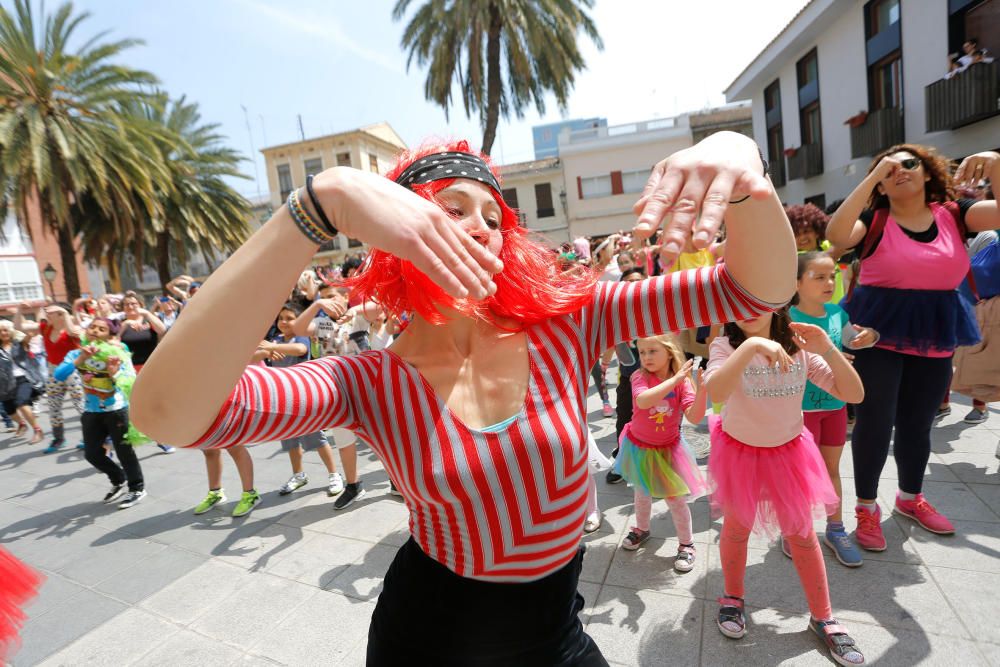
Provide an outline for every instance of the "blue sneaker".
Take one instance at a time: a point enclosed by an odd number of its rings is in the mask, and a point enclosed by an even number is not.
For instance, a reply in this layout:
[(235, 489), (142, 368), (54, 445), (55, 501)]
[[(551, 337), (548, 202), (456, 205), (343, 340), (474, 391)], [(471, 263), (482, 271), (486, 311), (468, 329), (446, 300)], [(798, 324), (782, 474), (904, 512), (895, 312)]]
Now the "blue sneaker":
[(84, 450), (86, 447), (86, 446), (84, 442), (81, 442), (76, 445), (76, 449), (80, 450)]
[(63, 449), (66, 443), (54, 443), (47, 447), (43, 451), (44, 453), (49, 454), (55, 453)]
[(842, 523), (838, 524), (828, 524), (827, 528), (823, 537), (823, 543), (831, 549), (839, 562), (843, 565), (849, 567), (860, 567), (863, 562), (862, 556), (858, 548), (849, 537)]

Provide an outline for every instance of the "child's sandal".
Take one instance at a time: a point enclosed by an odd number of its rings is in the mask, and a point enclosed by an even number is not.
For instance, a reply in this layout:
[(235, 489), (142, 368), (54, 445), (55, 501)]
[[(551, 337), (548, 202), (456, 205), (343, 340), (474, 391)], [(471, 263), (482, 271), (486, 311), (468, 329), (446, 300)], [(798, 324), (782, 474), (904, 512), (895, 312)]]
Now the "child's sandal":
[(740, 639), (746, 635), (746, 622), (744, 612), (744, 602), (742, 598), (730, 597), (722, 597), (717, 599), (720, 605), (717, 617), (717, 625), (721, 633), (732, 639)]
[(832, 657), (837, 663), (846, 667), (852, 667), (865, 664), (865, 658), (853, 639), (848, 635), (845, 627), (838, 624), (836, 620), (822, 621), (810, 619), (810, 627), (824, 642), (828, 648)]

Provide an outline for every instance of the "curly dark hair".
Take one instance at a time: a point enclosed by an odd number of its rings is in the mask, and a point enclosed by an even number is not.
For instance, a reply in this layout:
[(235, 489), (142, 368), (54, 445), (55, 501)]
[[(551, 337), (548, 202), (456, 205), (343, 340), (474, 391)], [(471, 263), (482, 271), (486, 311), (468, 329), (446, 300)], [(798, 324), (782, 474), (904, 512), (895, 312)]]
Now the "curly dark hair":
[[(897, 144), (881, 152), (874, 157), (866, 173), (871, 173), (882, 159), (899, 152), (908, 152), (920, 160), (929, 178), (925, 185), (925, 201), (928, 204), (933, 202), (942, 203), (953, 200), (957, 197), (952, 177), (950, 160), (939, 154), (935, 148), (917, 144)], [(889, 207), (889, 201), (887, 196), (879, 192), (877, 186), (873, 191), (868, 202), (868, 208), (872, 210)]]
[(820, 209), (813, 204), (808, 203), (800, 205), (791, 205), (785, 207), (786, 214), (791, 224), (793, 232), (796, 236), (811, 231), (816, 233), (818, 242), (824, 240), (826, 227), (829, 220), (828, 216)]
[[(790, 325), (791, 321), (787, 305), (775, 311), (772, 317), (769, 334), (769, 338), (779, 343), (789, 355), (794, 355), (799, 349), (795, 343)], [(746, 335), (734, 321), (724, 324), (723, 333), (728, 339), (731, 346), (736, 350), (746, 339)]]

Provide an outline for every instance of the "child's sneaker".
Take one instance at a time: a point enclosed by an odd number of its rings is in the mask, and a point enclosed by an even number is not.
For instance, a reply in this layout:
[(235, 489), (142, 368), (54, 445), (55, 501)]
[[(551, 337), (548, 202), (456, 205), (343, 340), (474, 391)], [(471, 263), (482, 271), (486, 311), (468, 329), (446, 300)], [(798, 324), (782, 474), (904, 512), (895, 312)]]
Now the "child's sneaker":
[(143, 489), (138, 491), (131, 491), (126, 494), (121, 502), (118, 506), (119, 509), (126, 509), (132, 507), (143, 499), (148, 494)]
[(609, 402), (604, 402), (602, 407), (602, 411), (603, 417), (607, 418), (614, 417), (616, 413), (614, 409)]
[(857, 545), (866, 550), (880, 552), (885, 550), (887, 545), (881, 527), (881, 512), (877, 504), (874, 513), (863, 506), (857, 505), (855, 511), (857, 521), (856, 536)]
[(110, 503), (120, 496), (123, 491), (125, 486), (125, 482), (118, 484), (113, 484), (109, 492), (105, 496), (103, 500), (104, 503)]
[(334, 510), (343, 510), (367, 494), (360, 479), (359, 482), (346, 484), (345, 488), (342, 494), (338, 497), (333, 506)]
[(928, 502), (922, 493), (917, 494), (913, 500), (904, 500), (897, 493), (894, 512), (915, 520), (919, 525), (930, 532), (945, 535), (954, 534), (955, 530), (951, 522)]
[(679, 546), (673, 566), (676, 571), (682, 573), (690, 572), (693, 568), (695, 563), (695, 555), (696, 551), (693, 544), (683, 544)]
[(344, 491), (344, 481), (342, 476), (339, 472), (334, 472), (329, 475), (327, 492), (330, 497), (336, 496)]
[(294, 474), (279, 490), (279, 495), (287, 495), (308, 484), (308, 476), (303, 472)]
[(852, 541), (841, 523), (836, 524), (832, 523), (828, 523), (827, 528), (822, 539), (824, 544), (830, 548), (839, 562), (843, 565), (849, 567), (860, 567), (863, 563), (862, 555), (857, 547)]
[(648, 540), (651, 532), (639, 530), (637, 527), (633, 527), (623, 541), (621, 545), (623, 549), (633, 551), (638, 549), (644, 542)]
[(252, 511), (256, 505), (260, 502), (261, 498), (256, 490), (252, 489), (252, 490), (243, 492), (240, 500), (234, 509), (232, 515), (234, 517), (240, 517), (244, 516)]
[(170, 445), (168, 445), (157, 443), (157, 447), (165, 454), (172, 454), (176, 452), (176, 448)]
[(210, 490), (206, 497), (196, 506), (193, 513), (196, 515), (200, 515), (207, 512), (218, 504), (226, 501), (227, 499), (222, 488), (216, 490)]
[(846, 667), (851, 667), (864, 664), (866, 660), (855, 642), (847, 633), (846, 628), (838, 624), (836, 620), (818, 621), (810, 617), (809, 628), (821, 638), (830, 651), (831, 656), (837, 663)]
[(746, 635), (746, 622), (744, 612), (744, 600), (741, 598), (726, 596), (718, 599), (720, 606), (717, 616), (717, 625), (722, 634), (732, 639), (739, 639)]
[(602, 517), (599, 511), (595, 511), (587, 516), (585, 522), (583, 530), (587, 534), (595, 532), (600, 528), (602, 521)]

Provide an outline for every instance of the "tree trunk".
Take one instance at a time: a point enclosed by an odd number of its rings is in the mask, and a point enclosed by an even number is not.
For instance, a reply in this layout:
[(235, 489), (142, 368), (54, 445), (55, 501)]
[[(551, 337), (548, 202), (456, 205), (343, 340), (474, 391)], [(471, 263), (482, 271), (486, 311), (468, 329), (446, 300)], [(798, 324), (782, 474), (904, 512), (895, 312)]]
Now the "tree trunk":
[(169, 252), (170, 240), (168, 232), (161, 232), (157, 234), (156, 245), (156, 253), (155, 262), (158, 275), (164, 295), (168, 294), (166, 287), (172, 278), (170, 274), (170, 254)]
[(75, 240), (73, 232), (63, 227), (59, 227), (56, 231), (62, 267), (62, 275), (65, 287), (66, 301), (72, 303), (75, 299), (79, 298), (81, 293), (78, 272), (77, 272)]
[(490, 24), (487, 42), (487, 104), (482, 147), (481, 151), (489, 156), (496, 136), (496, 131), (499, 119), (501, 94), (502, 90), (500, 59), (501, 43), (501, 29), (502, 25), (499, 10), (494, 2), (491, 2), (489, 11), (490, 15)]

